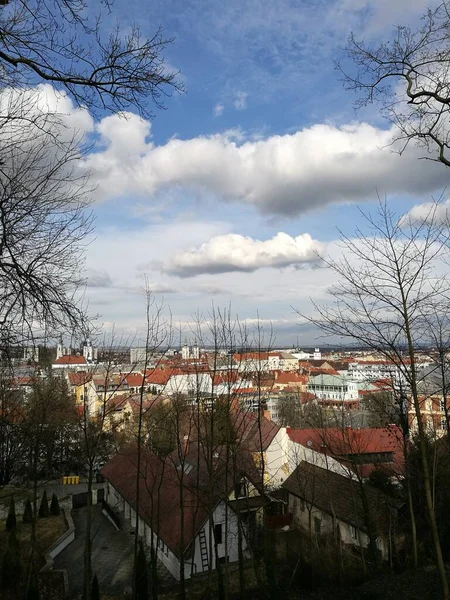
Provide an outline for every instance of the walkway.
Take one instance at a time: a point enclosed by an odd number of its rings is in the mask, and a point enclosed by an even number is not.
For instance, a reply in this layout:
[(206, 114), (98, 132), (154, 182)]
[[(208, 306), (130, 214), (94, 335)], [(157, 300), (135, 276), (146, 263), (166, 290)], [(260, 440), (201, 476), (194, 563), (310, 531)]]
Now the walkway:
[[(122, 530), (117, 531), (101, 512), (101, 505), (92, 506), (93, 518), (91, 527), (93, 540), (92, 545), (92, 565), (93, 571), (97, 576), (101, 593), (113, 594), (124, 594), (125, 589), (131, 589), (131, 585), (133, 566), (133, 537)], [(74, 598), (82, 594), (84, 570), (84, 548), (86, 524), (86, 507), (72, 512), (76, 533), (75, 539), (55, 560), (54, 569), (66, 569), (68, 573), (70, 596)]]
[[(133, 568), (134, 544), (134, 531), (128, 522), (124, 522), (119, 532), (101, 512), (101, 505), (94, 505), (92, 509), (93, 519), (91, 527), (92, 535), (92, 568), (98, 579), (101, 594), (120, 595), (131, 593), (131, 587)], [(70, 597), (75, 598), (82, 595), (84, 571), (84, 550), (86, 523), (86, 508), (71, 511), (76, 531), (75, 539), (55, 560), (54, 569), (66, 569), (68, 573)], [(157, 568), (160, 583), (163, 586), (172, 584), (176, 581), (159, 560)]]

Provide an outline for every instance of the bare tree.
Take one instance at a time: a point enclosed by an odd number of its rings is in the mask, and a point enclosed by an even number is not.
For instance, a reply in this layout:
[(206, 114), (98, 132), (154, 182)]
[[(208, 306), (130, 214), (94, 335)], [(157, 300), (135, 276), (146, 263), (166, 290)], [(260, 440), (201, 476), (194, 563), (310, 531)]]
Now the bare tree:
[(0, 168), (0, 338), (2, 352), (6, 352), (13, 344), (34, 343), (44, 329), (73, 329), (82, 324), (84, 318), (81, 297), (77, 290), (82, 281), (81, 277), (83, 242), (92, 229), (92, 216), (86, 209), (88, 202), (87, 178), (77, 172), (77, 163), (80, 157), (79, 139), (69, 134), (57, 138), (54, 115), (38, 111), (34, 105), (39, 95), (31, 92), (19, 96), (11, 92), (0, 114), (0, 153), (2, 157)]
[(424, 221), (416, 222), (407, 216), (399, 217), (389, 210), (386, 203), (380, 202), (377, 217), (364, 215), (370, 231), (365, 235), (359, 229), (353, 238), (342, 235), (343, 255), (339, 260), (329, 259), (324, 262), (329, 269), (339, 277), (339, 283), (331, 289), (333, 304), (324, 306), (314, 305), (318, 316), (305, 318), (317, 325), (324, 333), (355, 341), (378, 352), (395, 366), (404, 382), (411, 399), (417, 421), (419, 446), (423, 473), (425, 501), (444, 598), (450, 597), (434, 508), (426, 442), (426, 433), (422, 419), (418, 385), (419, 378), (416, 354), (417, 346), (424, 342), (423, 318), (426, 313), (430, 318), (439, 308), (439, 301), (446, 296), (447, 284), (445, 277), (437, 274), (436, 267), (444, 252), (448, 239), (447, 227), (437, 219), (436, 212), (439, 205), (433, 203)]
[(356, 103), (357, 108), (376, 102), (380, 104), (382, 113), (397, 129), (395, 140), (399, 142), (400, 154), (412, 140), (425, 149), (425, 158), (441, 162), (450, 167), (450, 131), (448, 127), (450, 104), (450, 81), (449, 77), (450, 61), (450, 0), (443, 0), (436, 9), (428, 9), (423, 17), (421, 26), (416, 30), (403, 26), (398, 26), (395, 34), (389, 41), (373, 45), (359, 40), (352, 32), (346, 49), (356, 68), (355, 73), (345, 71), (338, 63), (337, 67), (343, 73), (344, 86), (361, 94)]
[(113, 2), (109, 0), (103, 3), (105, 15), (97, 9), (92, 10), (92, 3), (88, 0), (57, 0), (50, 4), (44, 0), (11, 0), (6, 7), (0, 7), (0, 35), (2, 42), (0, 50), (0, 61), (3, 86), (26, 87), (41, 82), (49, 82), (57, 88), (66, 90), (78, 105), (85, 106), (93, 112), (106, 110), (112, 112), (123, 111), (130, 108), (138, 110), (142, 116), (150, 116), (152, 112), (150, 106), (162, 107), (164, 98), (173, 90), (182, 91), (182, 86), (177, 80), (178, 73), (170, 69), (164, 62), (163, 52), (173, 40), (165, 38), (160, 27), (151, 37), (144, 36), (137, 25), (132, 25), (124, 32), (118, 24), (109, 29), (103, 25), (104, 18), (111, 16)]
[(143, 438), (145, 412), (147, 412), (149, 407), (144, 407), (144, 394), (146, 387), (146, 383), (147, 369), (151, 360), (154, 358), (157, 353), (162, 351), (171, 346), (173, 330), (171, 320), (171, 315), (166, 316), (164, 313), (164, 304), (155, 300), (146, 280), (146, 286), (144, 290), (146, 301), (146, 319), (145, 352), (142, 381), (139, 392), (139, 399), (137, 423), (137, 453), (136, 476), (136, 519), (134, 545), (133, 593), (133, 597), (137, 598), (138, 583), (137, 580), (137, 567), (139, 544), (139, 518), (138, 513), (140, 504), (141, 474), (141, 453)]

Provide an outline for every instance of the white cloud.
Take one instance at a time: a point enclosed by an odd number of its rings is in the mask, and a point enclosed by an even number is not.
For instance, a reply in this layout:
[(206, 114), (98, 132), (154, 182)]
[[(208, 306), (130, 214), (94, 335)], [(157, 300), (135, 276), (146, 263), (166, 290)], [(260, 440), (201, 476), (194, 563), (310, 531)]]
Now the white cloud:
[(215, 117), (217, 117), (222, 115), (224, 110), (224, 106), (222, 103), (218, 103), (214, 106), (213, 113)]
[(450, 199), (444, 202), (438, 203), (428, 202), (416, 205), (405, 214), (400, 220), (400, 225), (407, 223), (432, 223), (432, 222), (441, 224), (450, 222)]
[(323, 246), (320, 242), (313, 240), (309, 234), (301, 234), (294, 238), (283, 232), (279, 232), (271, 239), (264, 241), (257, 240), (237, 234), (230, 234), (215, 236), (198, 248), (191, 250), (178, 252), (169, 263), (163, 266), (163, 271), (182, 277), (189, 277), (206, 273), (210, 274), (231, 272), (236, 271), (253, 272), (261, 268), (270, 267), (281, 268), (291, 266), (296, 266), (316, 260), (323, 251)]
[[(423, 150), (409, 146), (402, 156), (392, 152), (391, 142), (395, 133), (394, 129), (384, 130), (365, 123), (353, 123), (338, 127), (330, 124), (317, 124), (290, 134), (246, 139), (241, 130), (231, 130), (218, 134), (183, 140), (174, 138), (161, 145), (156, 145), (151, 136), (151, 124), (130, 113), (107, 116), (95, 125), (86, 110), (74, 108), (70, 98), (45, 84), (34, 90), (7, 90), (0, 97), (0, 110), (6, 111), (6, 104), (13, 99), (30, 96), (40, 109), (57, 112), (61, 117), (61, 125), (53, 124), (52, 133), (59, 139), (85, 138), (95, 132), (98, 137), (93, 151), (76, 167), (90, 172), (97, 200), (133, 196), (145, 201), (163, 192), (166, 196), (176, 190), (203, 190), (220, 200), (239, 202), (256, 207), (262, 214), (294, 215), (335, 202), (357, 202), (373, 198), (378, 187), (381, 193), (421, 195), (442, 189), (450, 183), (450, 171), (431, 161), (417, 161)], [(154, 203), (161, 204), (160, 196)]]
[(247, 105), (247, 98), (248, 94), (244, 92), (240, 91), (239, 90), (236, 94), (235, 98), (233, 103), (236, 110), (242, 110), (246, 109)]
[(163, 190), (174, 188), (203, 190), (223, 200), (241, 202), (252, 205), (265, 214), (294, 215), (335, 202), (357, 202), (374, 198), (378, 187), (381, 193), (423, 195), (450, 184), (450, 171), (431, 161), (417, 161), (423, 150), (409, 146), (401, 157), (389, 145), (394, 135), (394, 129), (383, 130), (364, 123), (354, 123), (338, 127), (328, 124), (318, 124), (287, 135), (274, 135), (261, 139), (244, 141), (228, 132), (184, 140), (173, 139), (157, 147), (149, 137), (150, 124), (130, 114), (127, 120), (112, 116), (102, 120), (98, 127), (101, 137), (101, 149), (87, 156), (86, 166), (92, 174), (99, 197), (107, 198), (133, 195), (148, 198)]

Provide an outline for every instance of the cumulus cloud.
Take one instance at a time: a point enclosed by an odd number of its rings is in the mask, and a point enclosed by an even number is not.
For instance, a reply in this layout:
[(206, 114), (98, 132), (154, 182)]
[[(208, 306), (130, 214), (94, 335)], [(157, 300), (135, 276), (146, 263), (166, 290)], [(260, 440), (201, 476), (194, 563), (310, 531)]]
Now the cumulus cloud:
[(221, 103), (217, 103), (214, 107), (213, 112), (214, 116), (218, 117), (219, 116), (223, 114), (224, 109), (224, 105)]
[(405, 214), (400, 220), (400, 225), (411, 223), (429, 223), (433, 222), (438, 223), (450, 223), (450, 199), (444, 202), (436, 204), (432, 202), (428, 202), (416, 205)]
[(314, 261), (323, 251), (323, 246), (320, 242), (313, 240), (309, 234), (303, 234), (293, 237), (280, 231), (271, 239), (262, 241), (236, 234), (230, 234), (215, 236), (198, 248), (176, 253), (171, 262), (162, 267), (165, 272), (182, 277), (189, 277), (206, 273), (212, 274), (238, 271), (253, 272), (261, 268), (270, 267), (280, 268), (300, 265)]
[(95, 125), (87, 110), (75, 108), (67, 95), (56, 91), (47, 84), (30, 90), (5, 90), (0, 96), (0, 111), (6, 111), (11, 102), (35, 105), (37, 110), (60, 115), (60, 120), (52, 123), (52, 134), (58, 139), (85, 139), (95, 133), (95, 148), (77, 167), (80, 173), (90, 172), (97, 200), (133, 196), (147, 201), (158, 193), (170, 194), (175, 190), (202, 190), (223, 201), (240, 202), (254, 206), (263, 214), (291, 216), (335, 202), (358, 202), (373, 198), (377, 187), (390, 194), (424, 195), (450, 185), (450, 171), (431, 161), (417, 161), (423, 150), (408, 146), (402, 157), (392, 151), (391, 141), (395, 135), (395, 129), (383, 130), (365, 123), (356, 123), (339, 126), (317, 124), (290, 134), (247, 139), (240, 130), (231, 130), (218, 134), (182, 140), (174, 138), (161, 145), (155, 144), (151, 134), (151, 123), (131, 113), (109, 115)]
[(162, 145), (155, 145), (150, 136), (150, 124), (133, 115), (127, 115), (127, 119), (111, 116), (101, 120), (99, 127), (101, 149), (87, 156), (86, 165), (98, 185), (97, 192), (103, 198), (132, 195), (148, 198), (160, 191), (178, 188), (204, 190), (222, 200), (241, 202), (252, 205), (265, 214), (294, 215), (335, 202), (358, 202), (376, 197), (376, 187), (391, 194), (426, 194), (450, 184), (450, 171), (431, 161), (417, 161), (421, 151), (409, 146), (402, 156), (392, 152), (391, 144), (395, 131), (377, 128), (365, 123), (355, 123), (338, 127), (327, 124), (318, 124), (291, 134), (271, 136), (255, 140), (243, 140), (229, 132), (184, 140), (172, 139)]

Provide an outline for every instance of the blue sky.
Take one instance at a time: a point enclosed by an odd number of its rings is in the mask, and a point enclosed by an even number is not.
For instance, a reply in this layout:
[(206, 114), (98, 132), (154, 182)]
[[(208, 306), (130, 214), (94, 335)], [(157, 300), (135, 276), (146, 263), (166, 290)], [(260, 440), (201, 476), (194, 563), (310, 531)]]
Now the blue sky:
[(154, 291), (171, 308), (174, 322), (182, 324), (187, 336), (197, 310), (206, 315), (212, 306), (229, 306), (242, 321), (255, 319), (257, 311), (264, 322), (273, 323), (278, 345), (310, 345), (318, 343), (313, 330), (300, 327), (293, 306), (304, 312), (310, 308), (310, 297), (324, 302), (332, 274), (316, 267), (316, 253), (333, 253), (338, 227), (350, 235), (360, 221), (357, 205), (367, 210), (375, 206), (377, 190), (400, 212), (426, 201), (450, 184), (450, 171), (429, 161), (419, 161), (415, 149), (399, 158), (384, 147), (393, 133), (374, 105), (355, 114), (353, 94), (344, 90), (334, 67), (335, 60), (347, 61), (342, 49), (351, 30), (367, 40), (380, 41), (391, 35), (395, 24), (416, 24), (429, 2), (414, 0), (303, 0), (156, 0), (149, 3), (116, 0), (112, 14), (104, 16), (105, 31), (118, 18), (125, 30), (135, 20), (149, 36), (161, 24), (167, 37), (176, 38), (166, 51), (167, 62), (180, 73), (188, 93), (167, 99), (165, 111), (158, 111), (150, 124), (128, 113), (127, 118), (109, 115), (85, 127), (94, 145), (86, 161), (98, 190), (95, 195), (96, 237), (86, 251), (87, 296), (92, 312), (101, 314), (100, 321), (129, 333), (142, 329), (145, 317), (145, 302), (140, 290), (145, 274)]

